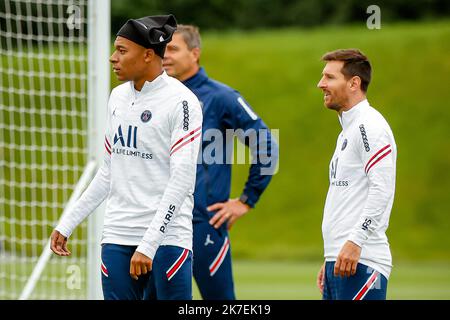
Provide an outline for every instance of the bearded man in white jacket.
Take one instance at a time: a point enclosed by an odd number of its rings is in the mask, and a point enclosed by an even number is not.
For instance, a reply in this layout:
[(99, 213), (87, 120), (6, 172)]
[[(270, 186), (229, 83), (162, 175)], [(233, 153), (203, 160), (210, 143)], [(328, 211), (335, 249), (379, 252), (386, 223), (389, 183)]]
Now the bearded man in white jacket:
[(386, 300), (387, 283), (392, 267), (391, 252), (386, 234), (394, 198), (397, 148), (391, 128), (383, 116), (369, 104), (366, 95), (371, 78), (371, 65), (366, 56), (356, 49), (344, 49), (327, 53), (321, 59), (326, 62), (318, 87), (324, 92), (324, 103), (327, 108), (336, 111), (342, 128), (329, 168), (330, 184), (325, 204), (322, 227), (325, 261), (318, 274), (317, 283), (324, 299), (338, 300), (345, 299), (359, 300), (363, 299)]

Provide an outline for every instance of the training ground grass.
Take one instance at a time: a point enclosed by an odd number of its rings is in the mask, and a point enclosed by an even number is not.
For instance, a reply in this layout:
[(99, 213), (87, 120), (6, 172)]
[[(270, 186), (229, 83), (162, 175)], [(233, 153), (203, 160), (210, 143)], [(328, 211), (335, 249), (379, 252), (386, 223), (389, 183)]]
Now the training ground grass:
[[(265, 261), (235, 260), (233, 267), (236, 295), (238, 299), (253, 300), (319, 300), (321, 296), (316, 286), (316, 278), (321, 262), (282, 261)], [(388, 285), (387, 299), (394, 300), (430, 300), (450, 299), (450, 263), (395, 263)], [(70, 278), (69, 265), (73, 268), (74, 264), (63, 264), (56, 261), (66, 258), (54, 257), (52, 265), (44, 272), (43, 277), (32, 294), (31, 299), (86, 299), (86, 281), (82, 281), (79, 287), (68, 287), (71, 283)], [(1, 299), (16, 299), (25, 285), (8, 279), (1, 280), (1, 289), (8, 293)], [(25, 266), (11, 265), (6, 269), (11, 272), (26, 267), (31, 272), (32, 265)], [(195, 301), (201, 298), (194, 280), (193, 282), (193, 295)], [(85, 277), (86, 268), (80, 266), (80, 276)]]
[[(311, 300), (322, 299), (316, 284), (316, 277), (321, 263), (306, 262), (242, 261), (235, 261), (234, 268), (236, 295), (238, 299)], [(395, 300), (411, 299), (416, 300), (431, 300), (450, 299), (450, 264), (434, 263), (420, 264), (398, 263), (394, 268), (389, 281), (386, 299)], [(194, 285), (194, 299), (201, 299), (196, 285)]]

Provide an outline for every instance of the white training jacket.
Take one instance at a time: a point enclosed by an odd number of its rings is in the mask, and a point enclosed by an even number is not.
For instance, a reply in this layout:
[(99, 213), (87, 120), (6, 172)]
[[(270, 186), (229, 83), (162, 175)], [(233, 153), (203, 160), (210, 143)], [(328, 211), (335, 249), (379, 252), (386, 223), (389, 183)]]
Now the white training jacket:
[(140, 93), (135, 90), (132, 81), (118, 86), (112, 90), (108, 104), (107, 123), (104, 161), (89, 186), (70, 211), (62, 219), (56, 228), (64, 236), (69, 237), (76, 226), (107, 198), (102, 243), (138, 246), (137, 251), (153, 259), (159, 245), (173, 245), (192, 250), (192, 214), (198, 152), (201, 138), (202, 112), (199, 102), (195, 95), (180, 82), (164, 72), (151, 82), (146, 81)]
[(397, 151), (394, 137), (389, 125), (381, 114), (369, 105), (368, 100), (364, 100), (339, 116), (343, 130), (339, 135), (336, 148), (330, 164), (330, 184), (325, 204), (322, 228), (324, 243), (324, 254), (326, 261), (336, 261), (338, 254), (345, 243), (348, 239), (362, 248), (360, 262), (378, 271), (388, 279), (392, 268), (392, 260), (386, 232), (393, 203), (395, 190), (396, 162)]

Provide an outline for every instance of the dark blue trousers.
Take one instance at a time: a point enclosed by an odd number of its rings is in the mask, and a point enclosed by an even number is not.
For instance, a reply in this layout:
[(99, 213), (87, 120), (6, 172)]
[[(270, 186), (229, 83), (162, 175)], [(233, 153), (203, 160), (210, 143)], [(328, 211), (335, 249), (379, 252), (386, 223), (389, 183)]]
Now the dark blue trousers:
[(175, 246), (160, 246), (157, 251), (154, 258), (151, 272), (140, 276), (137, 281), (130, 277), (130, 261), (137, 247), (112, 244), (102, 244), (102, 263), (101, 267), (102, 277), (102, 287), (105, 300), (192, 300), (192, 254), (189, 250)]
[(355, 275), (347, 277), (334, 276), (334, 269), (335, 262), (326, 262), (325, 269), (325, 273), (323, 297), (324, 300), (386, 300), (387, 284), (388, 280), (379, 272), (367, 266), (360, 263), (357, 266), (357, 270)]
[(193, 274), (201, 295), (204, 300), (234, 300), (235, 298), (233, 277), (232, 273), (231, 252), (230, 242), (226, 228), (222, 228), (216, 229), (210, 225), (207, 221), (203, 222), (195, 222), (193, 225), (193, 252), (194, 256), (193, 263)]

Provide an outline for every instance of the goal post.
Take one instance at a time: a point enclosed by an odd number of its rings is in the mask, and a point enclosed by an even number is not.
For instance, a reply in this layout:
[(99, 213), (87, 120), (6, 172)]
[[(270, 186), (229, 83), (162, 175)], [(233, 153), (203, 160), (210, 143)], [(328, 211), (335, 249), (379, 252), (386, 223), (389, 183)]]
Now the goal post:
[(110, 0), (3, 0), (0, 4), (0, 299), (101, 299), (100, 258), (100, 242), (103, 220), (103, 205), (75, 230), (69, 241), (71, 257), (58, 257), (49, 251), (49, 236), (63, 213), (67, 212), (89, 183), (103, 159), (103, 143), (106, 109), (110, 88), (110, 71), (108, 62), (110, 46)]
[[(88, 50), (89, 54), (88, 83), (88, 94), (89, 118), (95, 119), (95, 121), (89, 121), (89, 131), (91, 135), (91, 139), (89, 139), (89, 150), (90, 158), (98, 164), (97, 167), (102, 163), (104, 155), (104, 144), (106, 111), (110, 90), (110, 71), (109, 60), (111, 43), (110, 42), (110, 0), (89, 0), (89, 22), (88, 26), (89, 34)], [(103, 297), (101, 287), (101, 274), (100, 270), (101, 262), (101, 251), (100, 246), (103, 224), (104, 202), (88, 219), (88, 299), (100, 299)]]

